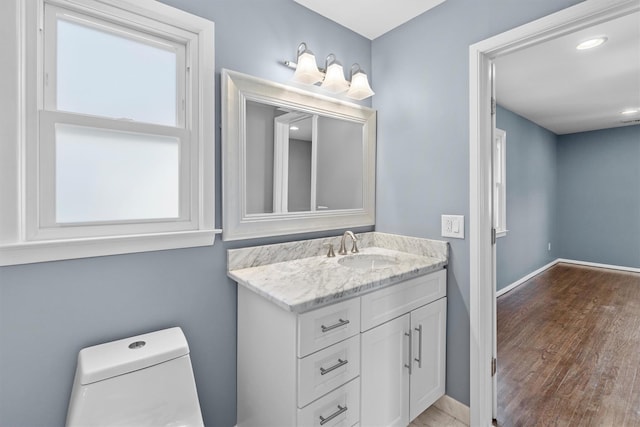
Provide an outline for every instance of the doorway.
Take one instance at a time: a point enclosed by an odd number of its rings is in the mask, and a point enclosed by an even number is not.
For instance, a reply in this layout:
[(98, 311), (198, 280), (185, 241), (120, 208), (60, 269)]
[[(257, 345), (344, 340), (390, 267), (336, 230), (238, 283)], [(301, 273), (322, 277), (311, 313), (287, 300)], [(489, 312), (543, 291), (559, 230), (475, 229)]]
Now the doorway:
[(492, 362), (495, 355), (492, 343), (495, 332), (494, 320), (495, 314), (495, 287), (494, 276), (495, 248), (492, 237), (492, 122), (493, 60), (498, 57), (566, 34), (640, 10), (640, 3), (636, 0), (620, 0), (608, 2), (585, 2), (470, 46), (470, 282), (470, 368), (471, 426), (491, 426), (493, 401), (492, 384)]

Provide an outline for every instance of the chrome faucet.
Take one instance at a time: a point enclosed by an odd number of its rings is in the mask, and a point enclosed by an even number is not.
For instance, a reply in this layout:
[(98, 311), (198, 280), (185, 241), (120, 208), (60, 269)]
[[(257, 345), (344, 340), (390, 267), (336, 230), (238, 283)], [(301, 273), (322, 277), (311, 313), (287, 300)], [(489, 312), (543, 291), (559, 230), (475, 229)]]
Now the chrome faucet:
[(353, 243), (351, 251), (353, 253), (358, 253), (359, 251), (356, 243), (357, 239), (353, 232), (351, 231), (345, 231), (342, 237), (339, 250), (338, 253), (341, 255), (346, 255), (347, 251), (345, 245), (345, 239), (348, 235), (351, 238)]

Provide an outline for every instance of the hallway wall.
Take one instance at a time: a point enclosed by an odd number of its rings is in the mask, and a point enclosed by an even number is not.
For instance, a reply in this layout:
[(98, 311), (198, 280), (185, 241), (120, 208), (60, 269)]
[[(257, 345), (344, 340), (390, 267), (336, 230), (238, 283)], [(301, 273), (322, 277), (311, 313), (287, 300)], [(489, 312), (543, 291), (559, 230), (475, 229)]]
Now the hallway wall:
[[(496, 117), (497, 127), (506, 131), (506, 169), (507, 235), (497, 238), (497, 290), (501, 289), (554, 260), (557, 256), (556, 217), (556, 193), (557, 177), (556, 144), (557, 136), (548, 130), (498, 105)], [(547, 249), (551, 242), (551, 250)]]
[(562, 258), (636, 268), (640, 268), (640, 125), (636, 125), (595, 131), (578, 133), (557, 136), (558, 177), (557, 224), (559, 248), (558, 255)]

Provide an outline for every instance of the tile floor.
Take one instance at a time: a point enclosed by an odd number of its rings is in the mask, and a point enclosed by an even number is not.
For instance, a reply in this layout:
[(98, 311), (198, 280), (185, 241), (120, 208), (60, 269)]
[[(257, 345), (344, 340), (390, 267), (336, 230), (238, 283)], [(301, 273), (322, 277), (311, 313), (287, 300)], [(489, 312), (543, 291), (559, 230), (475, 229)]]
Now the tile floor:
[(468, 427), (466, 424), (447, 414), (434, 406), (432, 406), (417, 417), (408, 427)]

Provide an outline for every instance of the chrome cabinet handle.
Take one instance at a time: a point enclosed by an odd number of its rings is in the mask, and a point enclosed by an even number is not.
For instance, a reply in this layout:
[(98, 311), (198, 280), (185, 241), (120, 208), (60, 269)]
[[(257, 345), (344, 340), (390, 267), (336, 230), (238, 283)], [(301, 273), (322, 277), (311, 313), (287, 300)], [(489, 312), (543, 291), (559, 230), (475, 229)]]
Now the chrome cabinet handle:
[(329, 326), (321, 325), (321, 329), (323, 333), (327, 332), (345, 325), (349, 324), (351, 322), (348, 320), (344, 320), (340, 318), (338, 322), (336, 324)]
[(404, 363), (404, 367), (408, 368), (410, 376), (412, 372), (412, 339), (411, 334), (410, 332), (406, 332), (403, 334), (409, 338), (409, 340), (408, 363)]
[(420, 324), (419, 326), (414, 329), (419, 332), (418, 339), (418, 358), (413, 359), (418, 363), (418, 367), (421, 368), (422, 366), (422, 325)]
[(327, 417), (319, 416), (320, 421), (320, 425), (323, 425), (338, 416), (346, 412), (348, 409), (346, 405), (345, 406), (337, 405), (338, 409), (337, 411)]
[(346, 360), (338, 359), (338, 363), (330, 367), (325, 369), (326, 368), (320, 367), (321, 376), (322, 375), (324, 375), (347, 364), (349, 360)]

